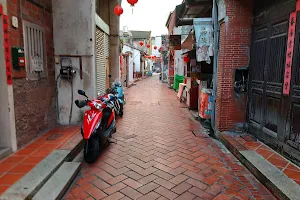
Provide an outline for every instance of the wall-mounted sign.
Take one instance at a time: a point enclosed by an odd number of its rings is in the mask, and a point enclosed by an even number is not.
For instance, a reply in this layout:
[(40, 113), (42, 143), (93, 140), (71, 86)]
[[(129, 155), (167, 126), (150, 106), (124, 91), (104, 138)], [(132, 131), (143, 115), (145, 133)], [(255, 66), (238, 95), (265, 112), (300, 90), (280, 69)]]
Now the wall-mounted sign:
[(43, 58), (38, 56), (33, 56), (29, 59), (31, 60), (31, 71), (34, 72), (43, 72)]
[(175, 50), (181, 50), (181, 35), (170, 35), (169, 38), (169, 48)]
[(290, 92), (291, 72), (293, 56), (294, 45), (295, 37), (296, 19), (296, 14), (297, 12), (295, 11), (290, 14), (289, 24), (288, 35), (287, 45), (286, 58), (285, 71), (284, 78), (283, 95), (284, 95), (288, 96)]

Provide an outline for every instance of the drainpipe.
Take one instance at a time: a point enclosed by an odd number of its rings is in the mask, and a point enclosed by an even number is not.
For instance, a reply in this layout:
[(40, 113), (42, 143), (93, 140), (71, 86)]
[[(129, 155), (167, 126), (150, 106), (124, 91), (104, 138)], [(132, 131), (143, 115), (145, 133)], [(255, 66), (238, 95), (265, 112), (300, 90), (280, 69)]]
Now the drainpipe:
[(214, 53), (213, 72), (213, 95), (212, 93), (213, 101), (212, 114), (211, 125), (213, 130), (216, 131), (215, 128), (215, 124), (216, 108), (216, 104), (217, 86), (217, 80), (218, 64), (219, 38), (219, 30), (218, 17), (216, 0), (213, 0), (213, 17), (214, 35)]

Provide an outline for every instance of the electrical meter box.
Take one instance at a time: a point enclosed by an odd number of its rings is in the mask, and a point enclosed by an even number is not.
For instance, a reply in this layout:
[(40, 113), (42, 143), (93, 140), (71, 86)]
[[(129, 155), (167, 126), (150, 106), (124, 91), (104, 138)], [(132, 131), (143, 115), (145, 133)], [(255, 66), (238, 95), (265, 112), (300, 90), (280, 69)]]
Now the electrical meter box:
[(24, 48), (18, 47), (12, 47), (12, 61), (14, 70), (20, 71), (25, 69), (25, 61)]

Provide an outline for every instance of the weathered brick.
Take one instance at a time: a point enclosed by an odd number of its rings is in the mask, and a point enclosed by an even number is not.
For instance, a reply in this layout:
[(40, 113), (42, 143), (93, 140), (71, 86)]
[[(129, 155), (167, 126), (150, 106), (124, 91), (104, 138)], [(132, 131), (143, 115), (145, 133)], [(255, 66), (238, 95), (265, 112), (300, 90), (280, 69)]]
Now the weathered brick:
[(245, 122), (246, 110), (246, 98), (241, 97), (237, 100), (234, 94), (234, 73), (236, 68), (247, 66), (249, 62), (249, 53), (251, 42), (252, 14), (252, 1), (243, 1), (243, 4), (238, 0), (225, 0), (226, 8), (226, 15), (229, 19), (225, 23), (221, 23), (220, 28), (220, 36), (218, 68), (217, 85), (216, 118), (216, 126), (217, 130), (222, 131), (233, 129), (236, 122)]
[[(26, 73), (21, 73), (13, 70), (13, 78), (14, 100), (16, 123), (17, 144), (19, 149), (20, 148), (32, 141), (49, 129), (53, 128), (56, 124), (56, 117), (55, 100), (56, 96), (55, 91), (56, 87), (55, 82), (54, 70), (51, 62), (47, 62), (44, 67), (47, 72), (48, 70), (48, 75), (45, 79), (41, 79), (38, 81), (27, 81), (25, 78)], [(15, 29), (10, 26), (10, 36), (11, 46), (18, 47), (24, 47), (22, 20), (25, 20), (41, 26), (50, 33), (45, 35), (45, 50), (47, 59), (53, 58), (54, 54), (53, 49), (53, 42), (52, 13), (45, 12), (43, 8), (38, 7), (29, 1), (25, 1), (7, 0), (8, 9), (7, 10), (9, 20), (14, 16), (18, 17), (19, 23), (19, 28)], [(47, 0), (40, 0), (38, 1), (41, 5), (45, 5), (52, 7), (52, 2)], [(22, 5), (22, 12), (20, 9), (20, 2)], [(47, 83), (52, 82), (52, 85)], [(24, 120), (19, 120), (21, 118)]]

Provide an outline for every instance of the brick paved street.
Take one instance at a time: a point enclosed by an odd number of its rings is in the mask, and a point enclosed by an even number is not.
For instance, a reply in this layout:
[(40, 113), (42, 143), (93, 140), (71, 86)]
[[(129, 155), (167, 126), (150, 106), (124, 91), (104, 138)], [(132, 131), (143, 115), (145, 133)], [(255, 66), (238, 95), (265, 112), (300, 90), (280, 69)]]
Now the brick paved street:
[[(91, 165), (84, 164), (83, 168), (76, 181), (64, 199), (123, 199), (159, 200), (170, 199), (190, 200), (211, 199), (219, 200), (236, 199), (274, 199), (272, 195), (230, 153), (222, 148), (208, 136), (198, 122), (194, 121), (185, 105), (179, 103), (175, 92), (159, 81), (157, 76), (153, 76), (138, 83), (126, 91), (127, 102), (123, 119), (118, 119), (117, 126), (117, 133), (113, 136), (118, 144), (111, 144), (109, 148), (104, 151), (95, 164)], [(192, 134), (193, 130), (197, 137)]]

